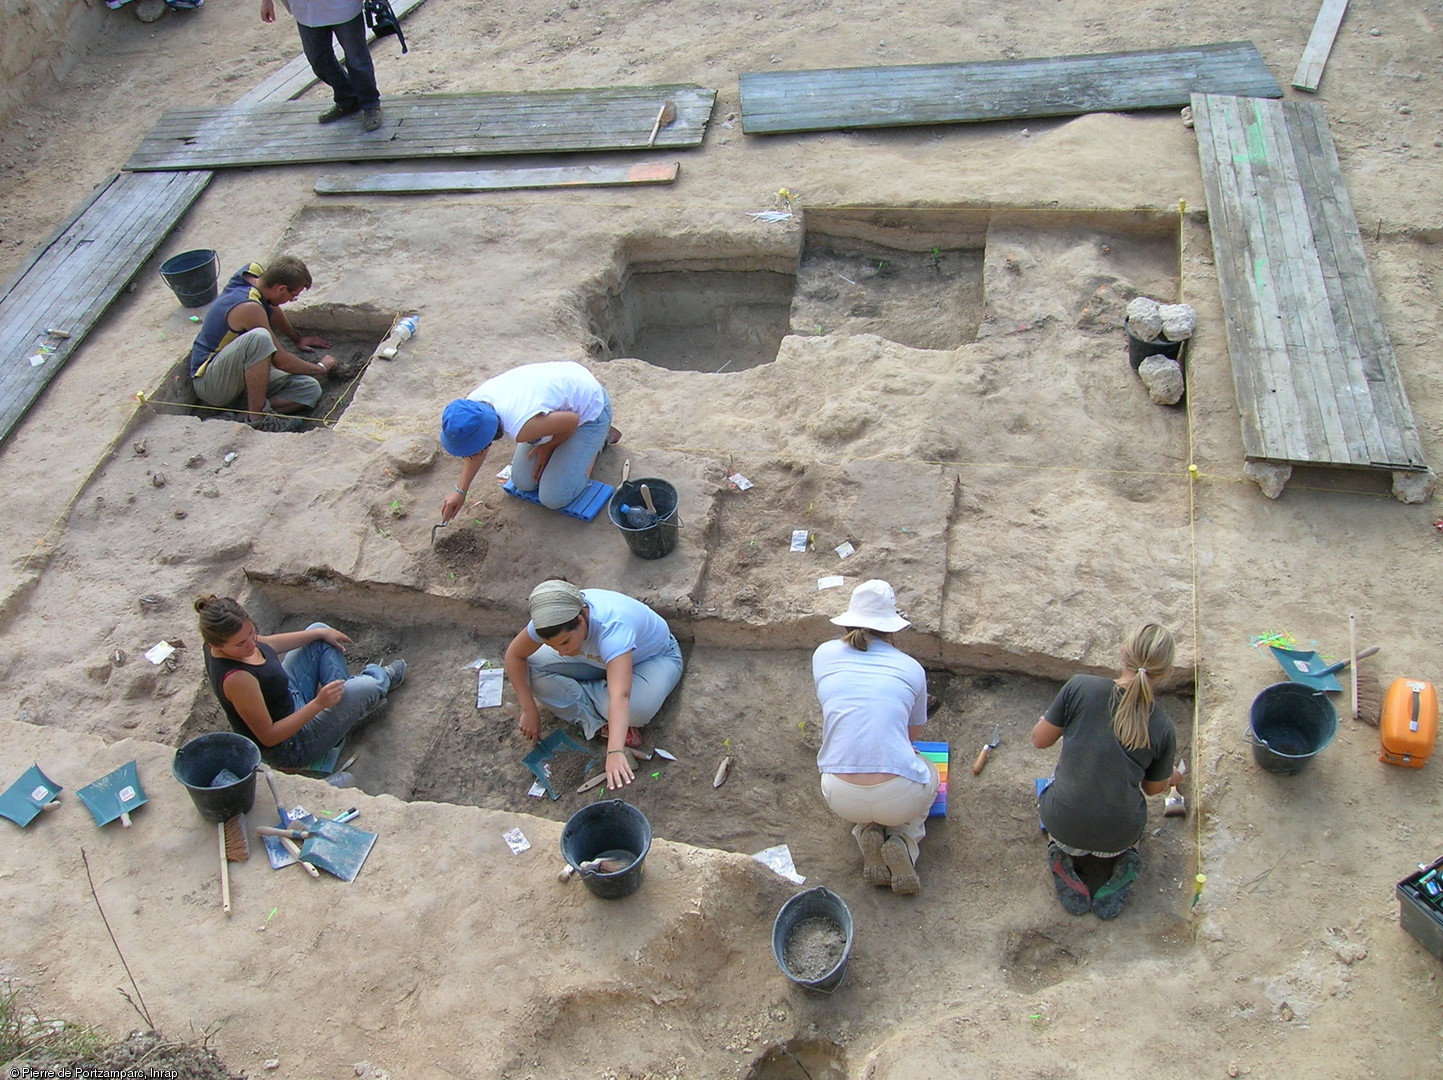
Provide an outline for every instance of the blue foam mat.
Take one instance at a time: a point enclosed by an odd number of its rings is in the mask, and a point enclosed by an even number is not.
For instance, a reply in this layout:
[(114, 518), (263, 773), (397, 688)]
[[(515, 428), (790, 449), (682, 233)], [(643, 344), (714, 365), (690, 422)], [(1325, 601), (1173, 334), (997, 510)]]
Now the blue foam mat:
[[(587, 522), (592, 521), (608, 503), (614, 490), (612, 486), (593, 479), (579, 496), (556, 512)], [(503, 490), (508, 494), (536, 505), (542, 505), (535, 491), (524, 491), (517, 488), (509, 479), (503, 486)]]

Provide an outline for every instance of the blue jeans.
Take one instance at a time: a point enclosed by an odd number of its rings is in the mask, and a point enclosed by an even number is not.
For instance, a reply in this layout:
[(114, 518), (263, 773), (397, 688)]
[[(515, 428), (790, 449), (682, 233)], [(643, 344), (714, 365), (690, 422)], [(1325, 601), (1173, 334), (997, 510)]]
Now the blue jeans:
[(538, 482), (529, 453), (538, 444), (518, 443), (511, 465), (511, 481), (518, 490), (535, 491), (542, 505), (554, 510), (565, 507), (585, 490), (589, 482), (589, 471), (598, 454), (607, 444), (611, 423), (612, 412), (609, 397), (602, 411), (593, 421), (581, 425), (551, 456)]
[[(287, 768), (303, 767), (318, 760), (351, 732), (368, 720), (385, 701), (391, 685), (390, 675), (380, 665), (366, 665), (361, 674), (350, 677), (344, 654), (336, 647), (324, 641), (314, 641), (285, 655), (282, 664), (288, 676), (294, 706), (298, 710), (314, 699), (320, 687), (331, 681), (342, 680), (345, 684), (341, 700), (337, 705), (321, 711), (295, 735), (267, 751), (267, 762)], [(306, 629), (326, 628), (327, 624), (316, 621)]]
[[(562, 657), (548, 645), (542, 645), (528, 660), (531, 690), (535, 698), (562, 719), (579, 725), (588, 739), (608, 724), (609, 700), (605, 671), (587, 663)], [(629, 727), (640, 727), (652, 720), (681, 677), (683, 664), (680, 648), (674, 637), (667, 652), (634, 665), (629, 708)]]
[[(332, 88), (335, 105), (350, 110), (378, 107), (380, 99), (372, 59), (366, 43), (366, 31), (362, 14), (357, 14), (354, 18), (344, 23), (329, 26), (315, 27), (297, 24), (304, 53), (315, 75)], [(332, 38), (339, 43), (344, 53), (344, 67), (337, 59), (332, 44)]]

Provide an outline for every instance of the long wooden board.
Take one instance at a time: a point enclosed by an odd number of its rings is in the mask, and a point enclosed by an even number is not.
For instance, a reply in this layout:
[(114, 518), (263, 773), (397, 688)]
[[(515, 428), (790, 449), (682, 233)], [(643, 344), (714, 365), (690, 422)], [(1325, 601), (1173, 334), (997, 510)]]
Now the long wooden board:
[(363, 134), (358, 117), (323, 126), (317, 125), (314, 104), (295, 102), (266, 105), (175, 109), (166, 112), (125, 165), (132, 170), (188, 169), (457, 156), (646, 149), (659, 109), (667, 99), (676, 104), (676, 120), (658, 131), (654, 146), (667, 148), (692, 147), (701, 143), (717, 92), (692, 84), (505, 93), (497, 92), (461, 95), (405, 95), (384, 101), (382, 128)]
[(608, 186), (673, 183), (678, 175), (680, 165), (675, 162), (644, 162), (631, 165), (587, 165), (483, 170), (381, 173), (354, 177), (332, 174), (319, 176), (312, 189), (320, 195), (369, 194), (464, 193), (471, 192), (585, 186)]
[(1322, 107), (1310, 102), (1278, 102), (1219, 95), (1195, 95), (1193, 105), (1213, 245), (1227, 320), (1226, 329), (1246, 455), (1252, 461), (1408, 472), (1426, 470), (1419, 436), (1380, 310), (1354, 214)]
[[(54, 378), (92, 326), (120, 294), (209, 182), (209, 172), (179, 172), (159, 174), (124, 174), (111, 178), (31, 256), (0, 292), (0, 440), (4, 440), (47, 384)], [(49, 330), (59, 330), (69, 336), (50, 335)]]
[(743, 132), (754, 134), (985, 121), (1185, 106), (1194, 92), (1280, 98), (1283, 91), (1250, 41), (1150, 51), (1123, 52), (1003, 61), (805, 71), (744, 73), (740, 79)]
[(1292, 80), (1292, 87), (1309, 92), (1316, 91), (1321, 81), (1324, 69), (1338, 30), (1347, 8), (1349, 0), (1324, 0), (1317, 16), (1309, 39)]

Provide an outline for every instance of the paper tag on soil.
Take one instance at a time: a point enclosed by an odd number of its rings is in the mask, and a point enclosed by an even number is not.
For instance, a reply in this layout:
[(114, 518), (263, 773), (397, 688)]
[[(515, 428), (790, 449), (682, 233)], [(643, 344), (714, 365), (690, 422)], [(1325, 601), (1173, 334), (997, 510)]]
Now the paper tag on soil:
[(738, 490), (744, 491), (749, 489), (754, 485), (751, 481), (740, 473), (734, 473), (727, 476), (729, 483)]
[(477, 708), (489, 708), (501, 705), (504, 679), (504, 671), (498, 670), (483, 669), (478, 671)]
[(753, 855), (752, 858), (762, 863), (780, 875), (796, 884), (802, 884), (807, 879), (797, 873), (791, 853), (788, 845), (782, 844), (764, 850)]
[(512, 468), (511, 464), (508, 463), (501, 471), (496, 474), (498, 481), (503, 484), (509, 480), (511, 476)]
[(831, 575), (818, 578), (818, 591), (842, 586), (844, 583), (844, 577), (840, 575)]
[(531, 845), (518, 826), (501, 834), (513, 854), (519, 855), (530, 849)]
[(791, 537), (790, 552), (807, 552), (810, 536), (808, 530), (804, 529), (797, 529), (792, 532)]
[(166, 659), (174, 654), (177, 650), (167, 641), (161, 641), (149, 649), (144, 655), (147, 660), (156, 665), (162, 664)]
[(856, 553), (856, 549), (850, 541), (845, 541), (835, 549), (837, 555), (842, 559), (847, 558)]
[[(530, 797), (539, 798), (547, 794), (547, 789), (542, 784), (540, 780), (534, 780), (526, 794)], [(542, 766), (544, 774), (549, 780), (551, 776), (551, 767), (550, 762), (543, 762)]]

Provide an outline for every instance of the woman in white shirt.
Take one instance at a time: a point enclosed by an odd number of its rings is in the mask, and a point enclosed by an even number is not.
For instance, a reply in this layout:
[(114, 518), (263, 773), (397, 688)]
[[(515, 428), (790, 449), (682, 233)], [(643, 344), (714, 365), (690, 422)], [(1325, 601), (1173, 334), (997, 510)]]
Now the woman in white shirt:
[(936, 766), (916, 752), (912, 744), (927, 721), (926, 675), (918, 662), (892, 645), (891, 635), (911, 624), (897, 613), (894, 589), (885, 581), (872, 580), (855, 587), (848, 610), (830, 622), (848, 629), (841, 638), (821, 644), (813, 655), (813, 674), (823, 713), (823, 741), (818, 757), (822, 794), (832, 812), (855, 825), (853, 832), (863, 855), (863, 880), (904, 895), (917, 894), (920, 884), (915, 865), (927, 817), (940, 782)]

